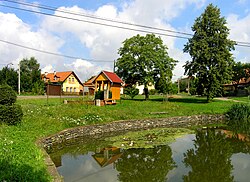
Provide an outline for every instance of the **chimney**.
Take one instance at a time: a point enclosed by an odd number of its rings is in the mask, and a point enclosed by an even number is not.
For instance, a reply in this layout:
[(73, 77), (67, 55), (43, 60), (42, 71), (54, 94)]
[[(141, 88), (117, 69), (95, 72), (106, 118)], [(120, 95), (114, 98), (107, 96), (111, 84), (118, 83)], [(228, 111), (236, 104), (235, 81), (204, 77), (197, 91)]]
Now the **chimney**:
[(44, 75), (47, 76), (48, 72), (45, 72)]

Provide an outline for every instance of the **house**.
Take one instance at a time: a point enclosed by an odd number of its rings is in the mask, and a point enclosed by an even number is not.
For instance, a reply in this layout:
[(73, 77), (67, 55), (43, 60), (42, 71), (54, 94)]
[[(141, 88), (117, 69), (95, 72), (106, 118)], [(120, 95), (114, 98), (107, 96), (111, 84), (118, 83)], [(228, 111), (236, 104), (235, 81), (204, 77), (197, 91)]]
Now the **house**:
[(96, 76), (94, 76), (90, 77), (84, 84), (83, 82), (84, 89), (84, 93), (88, 94), (89, 95), (94, 95), (95, 89), (95, 84), (92, 82), (95, 80)]
[[(120, 77), (115, 74), (116, 73), (106, 71), (102, 71), (94, 78), (92, 83), (94, 84), (95, 88), (95, 92), (100, 91), (104, 91), (104, 100), (107, 99), (115, 100), (119, 100), (120, 98), (120, 94), (122, 86), (123, 81), (122, 81)], [(112, 95), (111, 97), (110, 99), (110, 95)], [(110, 94), (111, 93), (113, 94)]]
[[(58, 92), (62, 91), (62, 94), (67, 95), (78, 95), (82, 94), (83, 90), (83, 86), (80, 80), (77, 76), (73, 71), (67, 71), (65, 72), (60, 72), (48, 73), (42, 74), (42, 78), (45, 83), (47, 83), (47, 94), (49, 95), (60, 95), (60, 93), (58, 94)], [(60, 91), (55, 91), (56, 87), (56, 86), (60, 86)]]
[[(137, 82), (136, 84), (136, 88), (139, 89), (139, 93), (140, 95), (144, 94), (144, 85), (139, 85)], [(155, 88), (154, 84), (150, 83), (147, 85), (148, 91), (155, 89)]]

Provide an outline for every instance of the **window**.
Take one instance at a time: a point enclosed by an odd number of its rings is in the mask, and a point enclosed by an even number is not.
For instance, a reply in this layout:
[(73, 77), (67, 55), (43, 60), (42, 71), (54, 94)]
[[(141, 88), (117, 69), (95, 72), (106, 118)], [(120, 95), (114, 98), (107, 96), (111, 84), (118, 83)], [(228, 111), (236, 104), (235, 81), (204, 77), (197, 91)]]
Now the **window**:
[(74, 88), (74, 92), (76, 93), (76, 88)]
[(57, 80), (57, 78), (58, 77), (54, 76), (54, 80)]
[(69, 90), (68, 86), (67, 88), (66, 86), (66, 92), (70, 91)]
[(70, 81), (68, 82), (71, 82), (71, 78), (67, 79)]
[(72, 92), (72, 87), (70, 87), (70, 92)]
[(72, 83), (74, 83), (74, 78), (72, 78)]

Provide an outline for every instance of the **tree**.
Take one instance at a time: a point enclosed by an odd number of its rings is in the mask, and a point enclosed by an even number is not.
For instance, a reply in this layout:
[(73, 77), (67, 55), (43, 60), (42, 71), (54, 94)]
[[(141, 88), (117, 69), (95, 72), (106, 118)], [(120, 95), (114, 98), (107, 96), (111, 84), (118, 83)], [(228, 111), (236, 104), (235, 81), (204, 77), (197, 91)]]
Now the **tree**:
[(160, 78), (164, 78), (167, 80), (171, 80), (172, 76), (172, 71), (177, 61), (169, 57), (167, 51), (167, 46), (164, 45), (160, 37), (157, 37), (153, 34), (147, 34), (146, 36), (142, 36), (138, 35), (131, 38), (127, 39), (123, 42), (123, 46), (118, 50), (120, 56), (117, 61), (116, 66), (117, 70), (116, 73), (127, 83), (125, 84), (134, 85), (137, 83), (140, 85), (144, 85), (145, 96), (146, 100), (149, 96), (147, 87), (149, 83), (154, 83)]
[(6, 66), (7, 67), (3, 67), (1, 71), (0, 69), (0, 84), (7, 84), (12, 87), (13, 90), (17, 91), (18, 81), (18, 76), (17, 71), (12, 68), (9, 68)]
[(124, 93), (130, 96), (132, 98), (130, 99), (134, 99), (135, 96), (139, 94), (139, 89), (137, 89), (137, 88), (133, 86), (129, 86), (124, 89)]
[[(41, 74), (40, 65), (34, 57), (29, 58), (31, 59), (24, 59), (20, 61), (21, 77), (21, 90), (27, 92), (31, 92), (33, 88), (33, 90), (39, 90), (44, 89), (43, 86), (41, 78)], [(43, 88), (39, 89), (36, 87), (39, 86)]]
[(210, 3), (201, 16), (196, 19), (192, 29), (194, 33), (193, 37), (189, 39), (187, 44), (184, 47), (184, 52), (189, 53), (192, 59), (191, 61), (187, 61), (184, 66), (185, 70), (185, 74), (191, 76), (195, 75), (197, 78), (197, 93), (201, 95), (205, 95), (207, 98), (207, 102), (214, 98), (213, 97), (217, 95), (221, 95), (223, 90), (223, 84), (228, 82), (231, 78), (232, 72), (232, 66), (234, 62), (232, 55), (230, 51), (234, 49), (235, 42), (229, 39), (228, 40), (229, 30), (227, 27), (225, 18), (220, 16), (220, 9)]
[(245, 80), (246, 81), (250, 76), (250, 63), (244, 63), (238, 62), (233, 65), (233, 74), (232, 78), (234, 87), (235, 87), (235, 91), (237, 94), (238, 86), (241, 80)]

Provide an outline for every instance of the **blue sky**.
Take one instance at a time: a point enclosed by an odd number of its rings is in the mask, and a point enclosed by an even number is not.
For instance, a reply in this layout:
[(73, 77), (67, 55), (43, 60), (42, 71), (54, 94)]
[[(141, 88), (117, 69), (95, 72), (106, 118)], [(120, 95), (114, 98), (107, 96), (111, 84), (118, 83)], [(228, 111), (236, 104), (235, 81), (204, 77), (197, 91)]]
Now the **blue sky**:
[[(11, 62), (16, 69), (18, 61), (24, 58), (35, 56), (40, 64), (43, 71), (59, 71), (74, 70), (83, 82), (89, 77), (96, 74), (102, 70), (113, 70), (113, 60), (118, 58), (117, 51), (124, 40), (138, 34), (145, 35), (143, 33), (80, 22), (31, 13), (0, 6), (0, 39), (6, 41), (30, 47), (41, 50), (82, 58), (83, 59), (71, 59), (49, 55), (17, 47), (1, 42), (0, 43), (0, 68)], [(94, 0), (75, 0), (53, 1), (37, 0), (35, 1), (29, 0), (16, 1), (21, 2), (34, 3), (38, 5), (42, 5), (51, 6), (61, 10), (87, 14), (121, 21), (161, 28), (169, 30), (192, 33), (191, 28), (196, 18), (201, 15), (208, 4), (212, 3), (220, 8), (222, 16), (226, 18), (230, 32), (230, 38), (237, 41), (250, 42), (250, 30), (248, 26), (250, 23), (250, 0), (229, 0), (225, 1), (213, 0), (130, 0), (120, 0), (114, 1), (104, 0), (100, 1)], [(182, 67), (185, 62), (190, 59), (189, 55), (183, 53), (182, 49), (187, 40), (183, 39), (161, 36), (164, 42), (169, 47), (168, 51), (170, 56), (179, 61), (174, 71), (174, 80), (182, 76), (184, 72)], [(235, 46), (236, 50), (233, 53), (236, 61), (246, 62), (250, 62), (250, 48)], [(87, 20), (91, 19), (61, 13), (57, 11), (50, 11), (49, 13), (57, 15)], [(0, 0), (0, 5), (7, 5), (27, 9), (28, 7)], [(44, 11), (36, 8), (36, 11)], [(94, 62), (99, 59), (102, 62)], [(111, 23), (113, 26), (118, 24)], [(103, 21), (97, 21), (103, 23)]]

